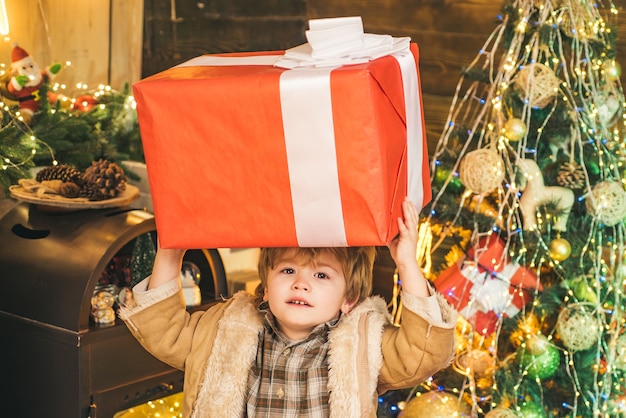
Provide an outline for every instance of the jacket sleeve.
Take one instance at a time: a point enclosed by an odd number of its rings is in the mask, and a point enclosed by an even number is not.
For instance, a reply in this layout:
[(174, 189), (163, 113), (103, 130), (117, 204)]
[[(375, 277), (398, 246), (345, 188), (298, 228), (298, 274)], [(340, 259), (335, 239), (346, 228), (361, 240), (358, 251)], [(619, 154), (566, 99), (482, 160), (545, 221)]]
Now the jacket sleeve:
[(388, 390), (412, 387), (426, 380), (439, 370), (448, 366), (454, 357), (455, 351), (455, 342), (454, 335), (457, 318), (457, 313), (440, 294), (434, 293), (429, 297), (425, 298), (417, 297), (404, 292), (402, 296), (403, 309), (400, 327), (390, 326), (386, 328), (383, 334), (382, 346), (383, 362), (379, 377), (378, 392), (382, 393)]
[[(192, 349), (200, 344), (204, 344), (215, 335), (217, 322), (221, 316), (225, 303), (219, 303), (204, 311), (198, 311), (191, 314), (187, 311), (179, 285), (166, 285), (143, 293), (139, 282), (138, 289), (134, 289), (137, 302), (137, 306), (121, 308), (119, 314), (132, 334), (145, 349), (160, 360), (177, 369), (184, 370), (187, 359)], [(200, 324), (204, 332), (200, 333), (195, 332)]]

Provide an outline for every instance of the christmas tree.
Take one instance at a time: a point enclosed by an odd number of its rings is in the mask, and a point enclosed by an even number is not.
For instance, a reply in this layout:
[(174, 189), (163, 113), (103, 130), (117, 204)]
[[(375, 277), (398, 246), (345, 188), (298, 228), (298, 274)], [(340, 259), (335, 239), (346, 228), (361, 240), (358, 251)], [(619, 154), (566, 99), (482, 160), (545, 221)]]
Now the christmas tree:
[(503, 6), (501, 20), (474, 60), (464, 69), (444, 128), (432, 158), (431, 173), (434, 198), (424, 212), (422, 254), (417, 254), (430, 280), (461, 314), (457, 328), (457, 355), (452, 365), (419, 387), (402, 394), (393, 393), (381, 397), (381, 409), (388, 417), (398, 410), (401, 417), (475, 416), (480, 417), (626, 417), (626, 351), (624, 282), (626, 278), (625, 241), (626, 193), (624, 189), (624, 97), (620, 80), (621, 70), (615, 60), (617, 8), (610, 2), (592, 2), (585, 0), (508, 0)]
[(154, 265), (154, 261), (156, 254), (156, 250), (151, 233), (146, 233), (137, 237), (134, 244), (131, 259), (131, 281), (129, 285), (131, 288), (151, 274)]

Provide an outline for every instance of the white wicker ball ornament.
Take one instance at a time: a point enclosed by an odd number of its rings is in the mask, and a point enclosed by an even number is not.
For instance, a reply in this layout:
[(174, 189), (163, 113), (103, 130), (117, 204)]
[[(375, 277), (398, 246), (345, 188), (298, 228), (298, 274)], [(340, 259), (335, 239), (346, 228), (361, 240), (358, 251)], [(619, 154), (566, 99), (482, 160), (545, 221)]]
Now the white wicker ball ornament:
[(606, 226), (614, 226), (626, 218), (626, 193), (620, 183), (616, 181), (611, 181), (607, 180), (599, 183), (593, 187), (591, 195), (586, 198), (585, 205), (588, 213)]
[(531, 107), (543, 108), (553, 101), (559, 90), (560, 80), (549, 67), (539, 63), (534, 63), (523, 67), (518, 73), (514, 81), (523, 94), (522, 99), (528, 102)]
[(498, 187), (504, 179), (505, 172), (504, 168), (504, 164), (500, 155), (493, 150), (488, 148), (482, 148), (467, 153), (461, 162), (459, 169), (459, 178), (463, 185), (477, 194), (480, 194), (492, 191)]
[(614, 367), (622, 371), (626, 371), (626, 334), (623, 334), (618, 337), (616, 342)]
[(592, 36), (592, 32), (584, 29), (586, 29), (587, 19), (591, 18), (583, 5), (584, 1), (557, 0), (552, 2), (553, 4), (554, 10), (558, 17), (558, 25), (562, 32), (565, 36), (574, 37), (578, 39), (586, 39)]
[(557, 320), (556, 329), (565, 347), (572, 351), (586, 350), (596, 344), (602, 331), (602, 324), (600, 319), (594, 311), (594, 307), (583, 303), (571, 304), (562, 309)]

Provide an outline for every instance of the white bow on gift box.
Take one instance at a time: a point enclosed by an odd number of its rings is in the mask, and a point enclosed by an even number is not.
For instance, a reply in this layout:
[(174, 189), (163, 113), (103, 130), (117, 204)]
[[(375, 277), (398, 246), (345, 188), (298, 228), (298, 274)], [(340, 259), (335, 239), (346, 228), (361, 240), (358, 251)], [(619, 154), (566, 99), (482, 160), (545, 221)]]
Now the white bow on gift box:
[(472, 284), (469, 302), (459, 313), (466, 318), (472, 317), (478, 312), (486, 313), (491, 311), (499, 315), (503, 314), (509, 317), (513, 317), (520, 311), (521, 307), (516, 306), (513, 302), (513, 297), (511, 279), (519, 269), (521, 265), (514, 263), (506, 264), (501, 271), (493, 273), (487, 270), (479, 268), (474, 262), (466, 261), (460, 273)]
[(400, 52), (408, 52), (410, 37), (395, 38), (389, 35), (364, 33), (361, 16), (339, 18), (317, 19), (309, 20), (309, 28), (306, 32), (308, 43), (303, 44), (286, 50), (284, 55), (274, 65), (283, 68), (323, 67), (349, 65), (367, 62), (385, 56)]

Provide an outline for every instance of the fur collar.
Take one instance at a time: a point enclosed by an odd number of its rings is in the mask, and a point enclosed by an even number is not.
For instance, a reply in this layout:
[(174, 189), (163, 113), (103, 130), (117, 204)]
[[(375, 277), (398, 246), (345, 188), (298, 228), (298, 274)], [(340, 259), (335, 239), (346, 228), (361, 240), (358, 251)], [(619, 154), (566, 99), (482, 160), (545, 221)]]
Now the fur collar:
[(375, 396), (379, 373), (382, 366), (382, 336), (385, 325), (391, 324), (391, 320), (384, 300), (379, 297), (370, 297), (358, 305), (348, 314), (343, 317), (337, 327), (330, 334), (329, 365), (329, 381), (331, 418), (358, 418), (370, 416), (373, 396)]
[[(381, 297), (371, 297), (358, 305), (348, 314), (343, 316), (336, 327), (330, 333), (329, 364), (330, 418), (361, 418), (370, 414), (376, 390), (379, 372), (382, 365), (381, 343), (384, 326), (392, 323), (385, 302)], [(244, 292), (240, 292), (233, 296), (233, 300), (218, 323), (216, 339), (206, 367), (204, 381), (200, 389), (193, 409), (192, 418), (215, 417), (240, 418), (243, 414), (249, 369), (256, 355), (259, 334), (263, 328), (262, 317), (252, 302), (252, 297)]]

